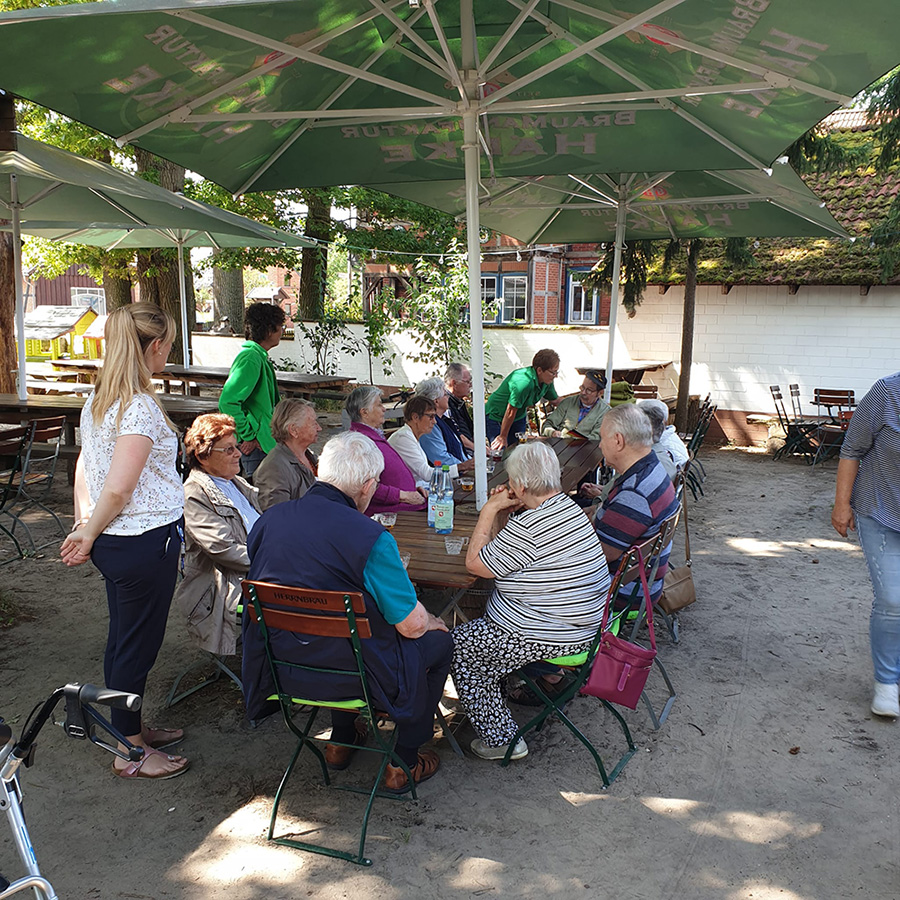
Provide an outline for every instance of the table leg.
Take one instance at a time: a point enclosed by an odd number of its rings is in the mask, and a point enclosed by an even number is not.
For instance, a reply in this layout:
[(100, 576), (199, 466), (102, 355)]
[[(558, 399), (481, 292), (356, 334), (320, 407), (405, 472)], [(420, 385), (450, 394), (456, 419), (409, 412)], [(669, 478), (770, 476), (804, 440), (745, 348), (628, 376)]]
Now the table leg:
[(443, 619), (452, 614), (454, 619), (451, 625), (456, 624), (457, 617), (464, 622), (469, 622), (468, 618), (458, 607), (458, 603), (467, 592), (469, 588), (462, 588), (450, 594), (449, 599), (438, 615), (439, 618)]

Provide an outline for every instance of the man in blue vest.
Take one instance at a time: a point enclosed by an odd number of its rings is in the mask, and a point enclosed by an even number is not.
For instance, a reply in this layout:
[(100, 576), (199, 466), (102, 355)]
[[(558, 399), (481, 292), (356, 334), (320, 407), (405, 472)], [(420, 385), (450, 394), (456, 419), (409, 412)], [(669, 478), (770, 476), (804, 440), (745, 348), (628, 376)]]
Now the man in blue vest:
[[(328, 440), (319, 459), (318, 481), (301, 499), (276, 505), (264, 513), (252, 530), (247, 544), (251, 562), (248, 579), (313, 589), (362, 592), (374, 636), (362, 642), (363, 657), (374, 706), (390, 715), (399, 731), (395, 751), (408, 766), (417, 783), (434, 775), (440, 763), (434, 750), (419, 748), (432, 737), (434, 716), (449, 671), (453, 645), (445, 623), (424, 610), (402, 564), (395, 539), (380, 524), (363, 515), (376, 489), (385, 461), (373, 441), (361, 434), (347, 431)], [(347, 669), (355, 668), (347, 639), (296, 634), (272, 629), (270, 635), (276, 657), (301, 659), (305, 665)], [(259, 630), (245, 612), (243, 627), (243, 683), (248, 716), (255, 719), (274, 688)], [(294, 696), (328, 700), (351, 700), (359, 695), (359, 680), (284, 668), (279, 674), (283, 689)], [(367, 736), (356, 729), (354, 713), (332, 712), (333, 740), (364, 745)], [(401, 766), (388, 765), (383, 786), (390, 792), (403, 793), (411, 787)], [(326, 748), (326, 763), (334, 770), (348, 767), (354, 750), (331, 743)]]

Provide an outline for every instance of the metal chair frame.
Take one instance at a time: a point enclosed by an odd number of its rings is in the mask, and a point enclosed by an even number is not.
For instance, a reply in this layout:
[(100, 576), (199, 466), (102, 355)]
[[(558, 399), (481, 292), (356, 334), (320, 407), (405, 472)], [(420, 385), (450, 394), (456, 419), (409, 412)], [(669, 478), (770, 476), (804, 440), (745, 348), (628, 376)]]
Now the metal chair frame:
[[(275, 843), (349, 861), (364, 866), (371, 866), (373, 861), (365, 856), (365, 841), (370, 815), (376, 796), (394, 800), (417, 799), (415, 782), (407, 765), (395, 752), (396, 731), (384, 738), (377, 725), (388, 717), (373, 707), (363, 660), (361, 641), (371, 638), (372, 633), (363, 595), (359, 593), (309, 590), (261, 582), (243, 581), (244, 597), (251, 602), (248, 611), (252, 621), (259, 626), (277, 693), (277, 698), (286, 727), (297, 739), (297, 744), (274, 798), (267, 839)], [(308, 747), (320, 764), (324, 783), (335, 788), (368, 795), (356, 854), (325, 846), (274, 835), (278, 811), (288, 781), (304, 747)], [(316, 667), (275, 657), (269, 635), (271, 627), (302, 634), (347, 638), (350, 644), (356, 666), (351, 670)], [(282, 667), (325, 675), (354, 676), (360, 680), (357, 700), (343, 702), (293, 697), (282, 689), (279, 671)], [(371, 787), (333, 783), (322, 752), (316, 744), (331, 743), (381, 755), (381, 762)], [(316, 737), (311, 734), (318, 712), (323, 709), (354, 711), (366, 721), (377, 746), (362, 746)], [(378, 790), (388, 763), (402, 767), (412, 787), (407, 795), (397, 795)], [(305, 726), (301, 728), (293, 721), (292, 710), (297, 704), (313, 707)]]
[(815, 432), (815, 453), (810, 461), (813, 466), (820, 462), (831, 458), (839, 452), (855, 406), (855, 393), (851, 390), (814, 389), (814, 399), (817, 404), (827, 409), (828, 420), (818, 422)]
[[(33, 430), (31, 423), (0, 431), (0, 456), (9, 461), (8, 467), (0, 471), (0, 514), (10, 515), (15, 521), (15, 517), (5, 508), (16, 498), (18, 490), (15, 477), (20, 473), (27, 444)], [(16, 549), (16, 555), (2, 561), (1, 566), (25, 557), (21, 545), (14, 532), (0, 522), (0, 531), (11, 539)]]
[(790, 385), (793, 413), (793, 420), (788, 414), (785, 408), (783, 395), (779, 385), (769, 385), (780, 426), (785, 434), (785, 443), (773, 455), (774, 461), (786, 455), (801, 455), (810, 460), (815, 453), (815, 446), (811, 439), (811, 434), (816, 430), (817, 422), (804, 420), (800, 417), (799, 385)]

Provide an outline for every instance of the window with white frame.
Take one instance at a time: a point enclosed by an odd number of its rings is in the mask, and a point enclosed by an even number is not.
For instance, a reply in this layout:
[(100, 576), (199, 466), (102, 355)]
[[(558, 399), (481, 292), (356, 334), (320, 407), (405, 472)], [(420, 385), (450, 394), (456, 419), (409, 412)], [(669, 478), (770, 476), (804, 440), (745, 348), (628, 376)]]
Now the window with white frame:
[(502, 322), (508, 324), (518, 324), (525, 323), (527, 319), (527, 276), (521, 275), (510, 275), (504, 277), (502, 281)]
[(597, 324), (600, 301), (599, 290), (586, 288), (579, 282), (577, 273), (573, 273), (570, 278), (567, 321), (572, 324)]
[(482, 316), (485, 323), (494, 323), (497, 318), (497, 306), (496, 302), (497, 292), (497, 278), (494, 276), (482, 276), (481, 281)]
[(106, 312), (106, 308), (105, 289), (98, 287), (70, 287), (71, 305), (79, 307), (92, 308), (95, 313), (103, 316)]

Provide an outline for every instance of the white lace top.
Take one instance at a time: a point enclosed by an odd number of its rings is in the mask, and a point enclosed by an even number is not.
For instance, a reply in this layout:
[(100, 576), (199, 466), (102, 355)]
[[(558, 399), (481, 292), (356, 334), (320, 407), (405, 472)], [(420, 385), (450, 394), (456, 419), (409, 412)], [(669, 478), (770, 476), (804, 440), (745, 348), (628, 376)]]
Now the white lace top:
[(142, 435), (152, 439), (153, 445), (148, 460), (142, 471), (132, 496), (121, 512), (103, 532), (114, 535), (137, 535), (177, 520), (183, 515), (184, 489), (176, 467), (178, 440), (156, 403), (148, 396), (139, 394), (134, 397), (123, 414), (120, 427), (116, 430), (116, 418), (120, 404), (117, 400), (106, 413), (100, 427), (94, 424), (92, 412), (93, 395), (88, 398), (83, 409), (80, 421), (83, 465), (89, 497), (89, 513), (93, 512), (110, 469), (116, 440), (120, 435)]

